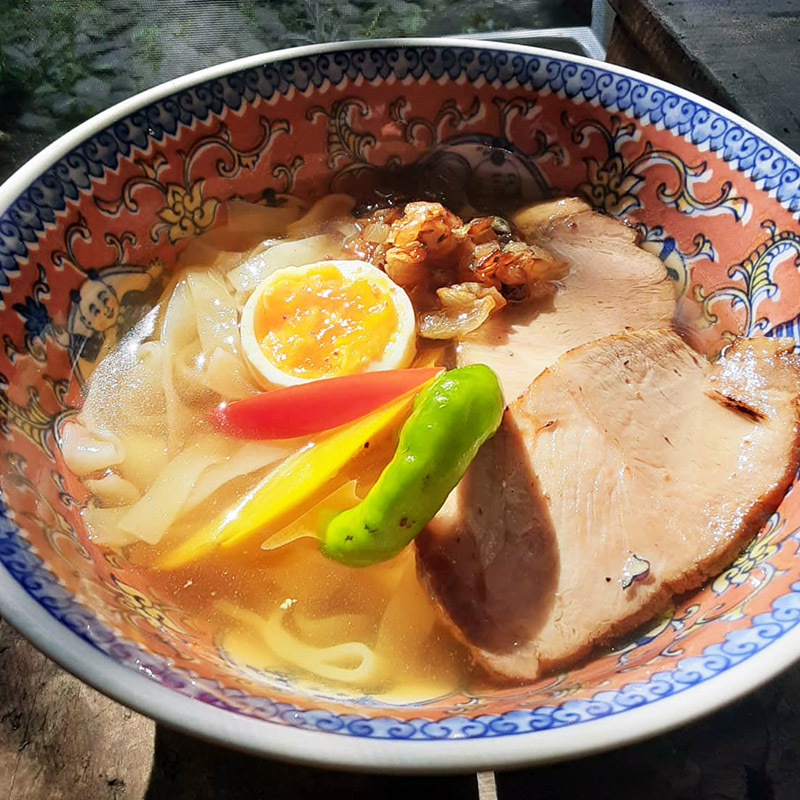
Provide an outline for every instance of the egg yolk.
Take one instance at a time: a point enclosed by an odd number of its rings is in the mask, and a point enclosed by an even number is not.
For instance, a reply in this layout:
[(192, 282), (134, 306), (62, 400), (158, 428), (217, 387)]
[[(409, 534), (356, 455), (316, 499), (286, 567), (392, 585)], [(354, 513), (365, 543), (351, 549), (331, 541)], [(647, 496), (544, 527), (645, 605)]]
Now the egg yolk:
[(321, 266), (301, 275), (278, 277), (262, 295), (254, 316), (255, 334), (264, 355), (283, 372), (300, 378), (313, 379), (364, 371), (370, 363), (380, 359), (398, 326), (398, 315), (389, 292), (364, 277), (346, 277), (335, 266)]

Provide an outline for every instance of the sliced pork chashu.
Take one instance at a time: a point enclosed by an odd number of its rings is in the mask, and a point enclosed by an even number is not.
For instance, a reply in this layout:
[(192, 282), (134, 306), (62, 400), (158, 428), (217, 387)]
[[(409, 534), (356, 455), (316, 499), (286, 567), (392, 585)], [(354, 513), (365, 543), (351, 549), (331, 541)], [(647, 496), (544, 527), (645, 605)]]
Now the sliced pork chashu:
[(779, 503), (797, 469), (799, 454), (800, 357), (790, 354), (792, 341), (760, 339), (737, 341), (719, 363), (711, 365), (669, 330), (633, 332), (602, 339), (566, 353), (508, 408), (499, 433), (485, 445), (440, 513), (417, 539), (419, 574), (476, 657), (497, 675), (532, 679), (545, 670), (572, 662), (598, 644), (634, 628), (666, 605), (671, 595), (696, 587), (730, 563)]
[(569, 265), (569, 273), (549, 306), (506, 307), (458, 346), (457, 364), (487, 363), (499, 374), (507, 402), (519, 396), (536, 376), (566, 351), (596, 339), (628, 329), (656, 329), (670, 326), (675, 308), (675, 293), (662, 262), (654, 255), (637, 247), (635, 230), (620, 222), (593, 211), (582, 201), (570, 198), (531, 207), (517, 214), (513, 221), (531, 243), (539, 245)]

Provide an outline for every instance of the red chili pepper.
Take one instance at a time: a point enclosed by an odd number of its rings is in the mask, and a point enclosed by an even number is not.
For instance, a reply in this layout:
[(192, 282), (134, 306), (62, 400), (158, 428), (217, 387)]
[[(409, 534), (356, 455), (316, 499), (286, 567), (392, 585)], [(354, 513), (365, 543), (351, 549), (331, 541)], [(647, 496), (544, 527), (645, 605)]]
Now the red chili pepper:
[(270, 391), (229, 403), (222, 403), (211, 412), (210, 421), (215, 430), (233, 437), (253, 439), (280, 439), (304, 436), (338, 427), (365, 415), (431, 379), (443, 370), (438, 367), (367, 372), (320, 380)]

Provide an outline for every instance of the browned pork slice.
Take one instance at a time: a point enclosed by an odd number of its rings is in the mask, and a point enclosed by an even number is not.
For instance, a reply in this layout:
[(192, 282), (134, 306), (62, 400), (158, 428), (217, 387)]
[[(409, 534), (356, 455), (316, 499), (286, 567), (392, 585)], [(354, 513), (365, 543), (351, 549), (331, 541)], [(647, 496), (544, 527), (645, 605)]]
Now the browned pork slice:
[(628, 329), (661, 328), (670, 326), (675, 308), (675, 293), (662, 262), (654, 255), (637, 247), (635, 230), (620, 222), (593, 211), (581, 200), (568, 199), (531, 207), (517, 214), (513, 221), (531, 243), (542, 246), (557, 258), (569, 263), (569, 272), (561, 287), (549, 305), (506, 307), (458, 346), (457, 364), (487, 363), (499, 374), (507, 402), (519, 396), (536, 376), (566, 351), (593, 340)]
[(499, 433), (485, 445), (439, 514), (417, 539), (418, 567), (423, 581), (476, 657), (496, 674), (525, 679), (580, 658), (595, 644), (628, 631), (664, 607), (672, 595), (695, 587), (726, 566), (778, 505), (797, 469), (800, 452), (800, 357), (791, 354), (792, 341), (768, 339), (738, 340), (719, 363), (709, 364), (671, 330), (631, 332), (604, 338), (568, 352), (534, 381), (527, 391), (508, 408)]

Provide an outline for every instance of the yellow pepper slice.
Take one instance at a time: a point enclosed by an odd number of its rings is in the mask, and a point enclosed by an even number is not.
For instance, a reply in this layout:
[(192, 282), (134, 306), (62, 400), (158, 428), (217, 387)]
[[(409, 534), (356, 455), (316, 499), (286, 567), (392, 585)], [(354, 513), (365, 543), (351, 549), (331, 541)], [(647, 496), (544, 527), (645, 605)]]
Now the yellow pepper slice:
[(362, 498), (357, 493), (357, 480), (351, 480), (324, 497), (311, 508), (282, 528), (272, 533), (268, 537), (261, 545), (261, 550), (273, 550), (287, 545), (302, 538), (318, 538), (318, 531), (335, 515), (358, 504)]
[(161, 556), (155, 563), (158, 568), (168, 570), (179, 568), (207, 554), (217, 546), (230, 547), (262, 529), (285, 519), (313, 497), (317, 491), (340, 472), (342, 468), (362, 450), (366, 442), (392, 428), (398, 428), (406, 417), (416, 394), (427, 386), (427, 383), (410, 391), (393, 401), (288, 458), (241, 499), (237, 505), (221, 514), (182, 543)]

